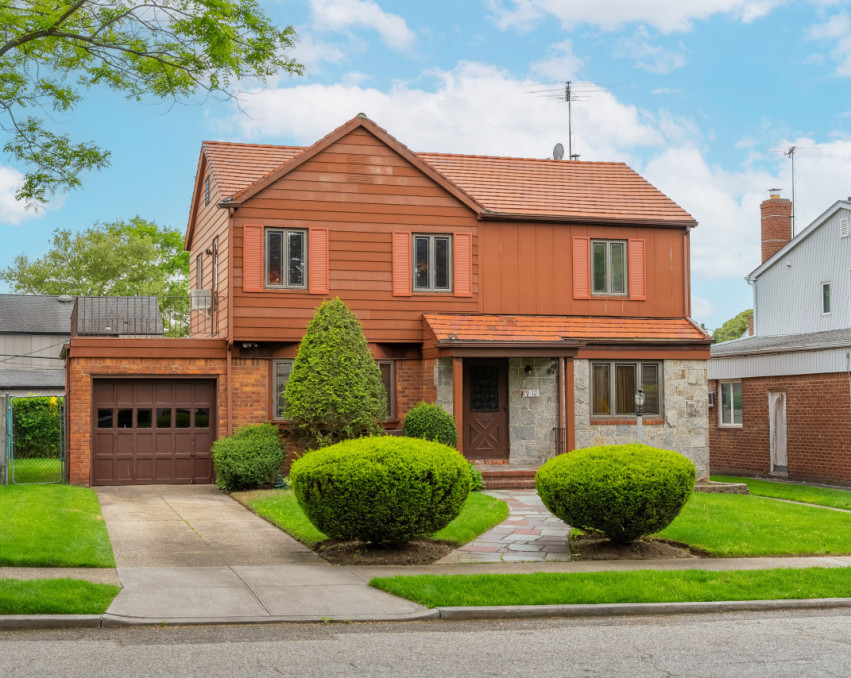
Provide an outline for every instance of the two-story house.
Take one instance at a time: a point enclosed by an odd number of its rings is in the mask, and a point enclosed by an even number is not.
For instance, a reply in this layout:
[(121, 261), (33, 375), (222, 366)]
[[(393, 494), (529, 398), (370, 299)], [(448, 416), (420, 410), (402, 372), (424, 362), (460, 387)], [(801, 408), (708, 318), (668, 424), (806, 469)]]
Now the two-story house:
[(776, 191), (761, 206), (762, 264), (746, 277), (753, 289), (754, 313), (750, 336), (712, 346), (709, 368), (710, 384), (714, 397), (711, 420), (711, 465), (713, 472), (755, 475), (772, 475), (828, 482), (851, 483), (851, 238), (849, 234), (851, 199), (838, 201), (797, 235), (792, 238), (792, 204)]
[[(69, 356), (78, 369), (78, 412), (106, 424), (75, 439), (81, 463), (74, 482), (205, 482), (212, 477), (204, 442), (248, 422), (275, 421), (285, 427), (283, 391), (303, 333), (321, 299), (338, 296), (355, 311), (383, 375), (389, 403), (386, 428), (396, 430), (408, 409), (421, 400), (438, 403), (456, 417), (461, 451), (472, 460), (537, 466), (555, 453), (589, 445), (642, 440), (689, 455), (703, 476), (708, 471), (707, 361), (711, 339), (690, 319), (689, 235), (696, 222), (688, 213), (624, 164), (492, 157), (413, 152), (361, 114), (309, 148), (211, 142), (202, 145), (186, 238), (192, 261), (193, 308), (211, 318), (213, 333), (196, 333), (189, 339), (128, 344), (100, 339), (72, 340)], [(645, 396), (642, 431), (637, 430), (635, 395), (640, 388)], [(153, 409), (165, 416), (160, 443), (150, 422)], [(181, 439), (175, 426), (182, 411), (186, 428)], [(102, 362), (122, 354), (124, 364)], [(122, 411), (128, 431), (117, 428)]]

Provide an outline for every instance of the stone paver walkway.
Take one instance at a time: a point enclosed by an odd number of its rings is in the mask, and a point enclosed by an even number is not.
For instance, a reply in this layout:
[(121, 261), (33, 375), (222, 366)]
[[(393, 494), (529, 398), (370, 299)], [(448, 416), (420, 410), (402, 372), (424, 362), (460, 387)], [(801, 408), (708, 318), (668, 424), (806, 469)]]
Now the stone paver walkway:
[(509, 509), (509, 516), (505, 521), (440, 560), (439, 564), (459, 563), (566, 561), (570, 559), (567, 543), (570, 528), (562, 521), (551, 514), (544, 506), (536, 491), (532, 490), (491, 490), (486, 493), (507, 502)]

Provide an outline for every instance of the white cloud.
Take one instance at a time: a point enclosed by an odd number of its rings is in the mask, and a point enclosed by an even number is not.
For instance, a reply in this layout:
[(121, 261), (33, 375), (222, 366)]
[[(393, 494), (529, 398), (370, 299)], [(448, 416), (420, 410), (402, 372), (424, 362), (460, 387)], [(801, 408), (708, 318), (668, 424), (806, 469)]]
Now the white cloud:
[(837, 63), (836, 76), (851, 76), (851, 19), (846, 12), (840, 12), (823, 23), (815, 25), (809, 28), (806, 34), (809, 39), (813, 40), (834, 42), (831, 54)]
[(495, 22), (501, 30), (527, 31), (549, 14), (559, 20), (565, 29), (571, 29), (582, 24), (590, 24), (606, 30), (616, 30), (627, 24), (640, 23), (651, 25), (664, 33), (690, 30), (693, 21), (706, 19), (715, 14), (730, 14), (747, 23), (763, 16), (787, 0), (611, 0), (604, 2), (597, 0), (487, 0)]
[(376, 31), (387, 45), (393, 49), (403, 51), (411, 49), (416, 41), (416, 34), (408, 27), (404, 17), (386, 12), (373, 0), (310, 0), (313, 26), (318, 30), (344, 32), (354, 27), (368, 28)]
[(572, 40), (565, 40), (550, 46), (548, 56), (544, 59), (533, 63), (530, 67), (531, 72), (545, 78), (562, 81), (571, 80), (575, 78), (580, 69), (584, 64), (584, 60), (574, 54)]
[(13, 168), (0, 166), (0, 223), (10, 225), (16, 225), (26, 220), (43, 215), (43, 209), (35, 205), (27, 209), (27, 202), (15, 200), (15, 194), (24, 182), (24, 175)]
[(678, 49), (672, 50), (651, 44), (648, 32), (642, 26), (634, 35), (627, 37), (622, 37), (617, 41), (615, 51), (616, 56), (632, 59), (638, 67), (655, 73), (666, 74), (682, 67), (688, 62), (683, 44), (678, 44)]
[(699, 323), (705, 323), (715, 311), (712, 305), (708, 300), (692, 295), (691, 298), (691, 317)]
[(296, 59), (305, 66), (305, 71), (309, 74), (314, 74), (320, 72), (322, 63), (336, 64), (345, 60), (347, 55), (342, 46), (337, 44), (316, 40), (307, 33), (300, 37), (296, 46), (291, 52), (291, 56)]

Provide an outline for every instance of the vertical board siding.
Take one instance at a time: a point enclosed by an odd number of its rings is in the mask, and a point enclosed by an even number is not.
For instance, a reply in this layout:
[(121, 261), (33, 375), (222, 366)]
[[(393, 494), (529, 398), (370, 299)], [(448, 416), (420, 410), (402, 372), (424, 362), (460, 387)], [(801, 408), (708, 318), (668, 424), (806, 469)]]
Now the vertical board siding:
[(468, 233), (454, 233), (454, 282), (455, 296), (460, 297), (472, 297), (473, 291), (472, 271), (473, 267), (472, 235)]
[[(531, 222), (489, 222), (482, 225), (478, 235), (480, 311), (484, 313), (618, 316), (675, 318), (686, 316), (684, 281), (686, 273), (683, 229), (645, 226), (613, 226)], [(595, 295), (591, 293), (590, 244), (591, 239), (611, 239), (643, 242), (644, 273), (643, 290), (630, 290), (630, 297)], [(640, 291), (645, 300), (634, 298), (635, 291)], [(641, 287), (639, 281), (630, 280), (628, 285)]]
[(311, 294), (328, 294), (329, 290), (329, 232), (327, 228), (309, 228), (308, 257), (309, 290)]
[(392, 235), (392, 268), (393, 296), (412, 296), (412, 237), (410, 232), (404, 231), (394, 231)]
[(264, 276), (264, 241), (265, 235), (263, 226), (255, 224), (244, 224), (243, 229), (243, 292), (262, 292)]
[(573, 275), (574, 299), (590, 299), (591, 280), (590, 265), (590, 247), (588, 238), (573, 237)]
[[(299, 341), (321, 298), (303, 289), (261, 289), (261, 294), (244, 294), (243, 233), (244, 225), (328, 230), (328, 294), (340, 297), (357, 315), (370, 342), (422, 342), (423, 312), (474, 313), (479, 309), (479, 225), (475, 213), (368, 132), (358, 128), (266, 188), (237, 209), (232, 220), (234, 276), (234, 339), (245, 341)], [(469, 238), (472, 262), (470, 296), (455, 296), (455, 291), (448, 293), (413, 293), (411, 236), (415, 233), (465, 235)], [(397, 243), (404, 241), (404, 256)]]
[(628, 241), (628, 257), (629, 297), (633, 300), (646, 300), (646, 285), (645, 240), (641, 239), (632, 239)]

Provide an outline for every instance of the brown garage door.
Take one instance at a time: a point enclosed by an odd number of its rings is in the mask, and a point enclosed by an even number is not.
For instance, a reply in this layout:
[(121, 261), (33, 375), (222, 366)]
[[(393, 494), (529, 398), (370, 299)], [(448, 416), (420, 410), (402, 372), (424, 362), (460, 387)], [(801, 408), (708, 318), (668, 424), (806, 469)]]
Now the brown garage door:
[(163, 484), (208, 483), (213, 481), (211, 446), (215, 436), (215, 380), (96, 379), (93, 386), (92, 415), (92, 481), (94, 485)]

